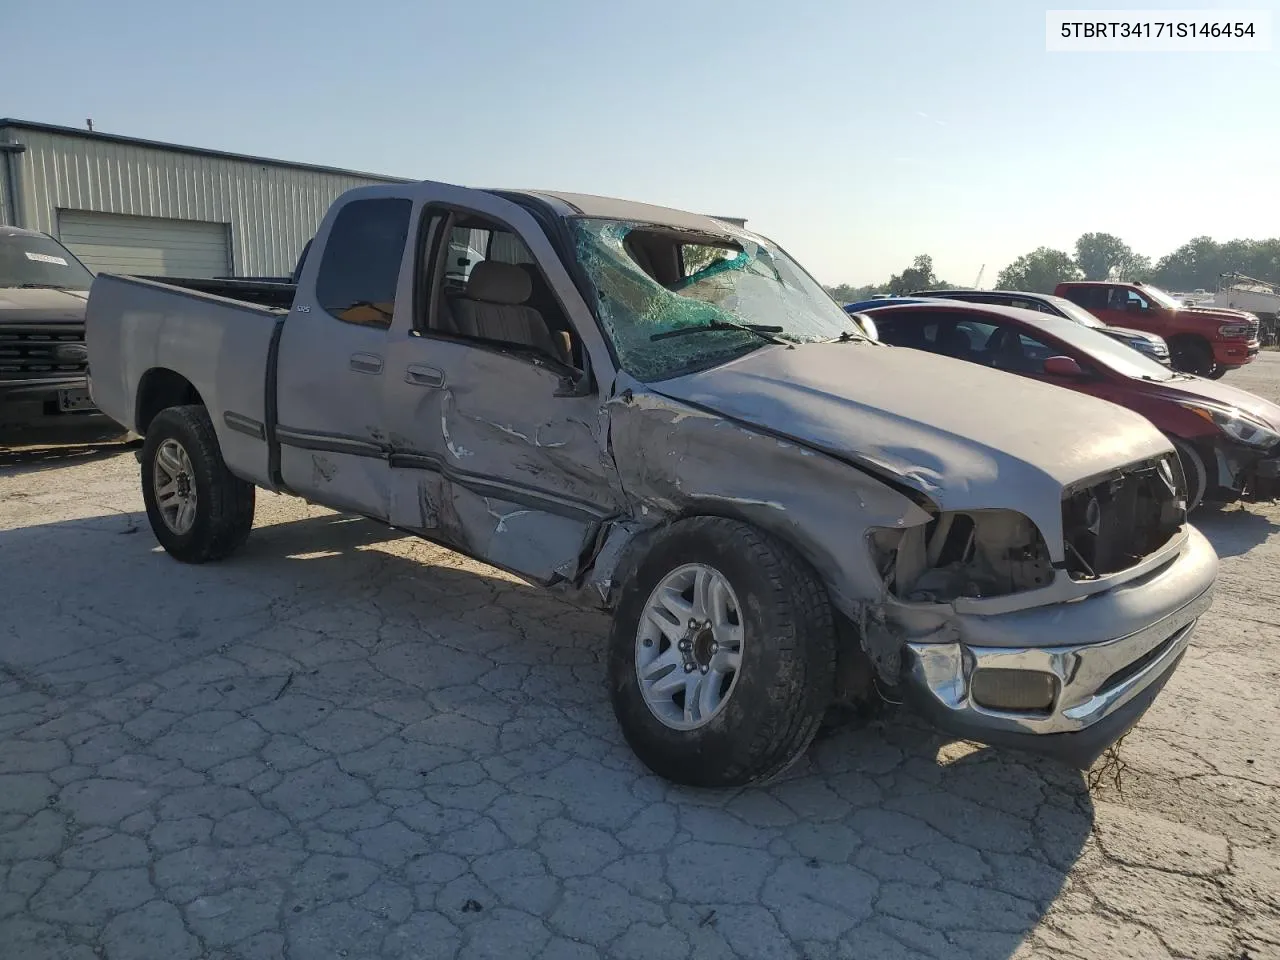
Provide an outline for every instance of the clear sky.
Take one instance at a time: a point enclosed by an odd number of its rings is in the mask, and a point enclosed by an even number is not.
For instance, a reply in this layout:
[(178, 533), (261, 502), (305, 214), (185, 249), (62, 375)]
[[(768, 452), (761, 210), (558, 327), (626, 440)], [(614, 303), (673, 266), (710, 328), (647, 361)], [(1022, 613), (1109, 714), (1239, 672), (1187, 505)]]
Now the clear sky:
[[(987, 286), (1010, 260), (1042, 243), (1068, 249), (1085, 230), (1111, 231), (1154, 258), (1199, 234), (1221, 239), (1280, 236), (1280, 41), (1267, 54), (1046, 54), (1044, 10), (1069, 6), (1014, 0), (770, 0), (470, 0), (391, 3), (384, 0), (232, 0), (215, 4), (148, 1), (8, 3), (0, 16), (5, 43), (0, 115), (80, 127), (89, 116), (100, 131), (397, 175), (488, 186), (557, 188), (625, 197), (748, 219), (750, 226), (782, 243), (824, 283), (880, 281), (929, 252), (942, 279), (969, 285), (985, 262)], [(1280, 29), (1277, 0), (1249, 0), (1228, 6), (1268, 9)], [(1216, 6), (1163, 0), (1163, 8)]]

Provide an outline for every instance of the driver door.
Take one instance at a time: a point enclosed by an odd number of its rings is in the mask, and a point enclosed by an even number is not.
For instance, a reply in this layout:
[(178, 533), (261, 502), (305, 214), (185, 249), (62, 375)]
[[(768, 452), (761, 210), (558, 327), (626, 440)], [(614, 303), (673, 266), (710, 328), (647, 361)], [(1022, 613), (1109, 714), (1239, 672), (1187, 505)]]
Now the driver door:
[(574, 576), (605, 522), (625, 509), (621, 486), (607, 443), (607, 416), (595, 370), (613, 371), (598, 328), (543, 231), (524, 208), (486, 193), (433, 183), (420, 216), (416, 239), (418, 283), (411, 325), (393, 329), (386, 352), (382, 418), (391, 444), (391, 523), (543, 584)]

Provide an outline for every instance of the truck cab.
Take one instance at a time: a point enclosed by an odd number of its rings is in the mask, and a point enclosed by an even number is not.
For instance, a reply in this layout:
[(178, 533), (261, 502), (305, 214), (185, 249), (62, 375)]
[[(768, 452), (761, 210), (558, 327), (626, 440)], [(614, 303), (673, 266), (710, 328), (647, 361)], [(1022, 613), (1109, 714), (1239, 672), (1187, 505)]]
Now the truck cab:
[(1141, 282), (1073, 281), (1058, 284), (1055, 294), (1083, 307), (1109, 326), (1127, 327), (1160, 335), (1168, 343), (1172, 367), (1176, 370), (1217, 379), (1229, 371), (1251, 362), (1260, 350), (1258, 317), (1245, 311), (1216, 308), (1188, 307), (1161, 289)]

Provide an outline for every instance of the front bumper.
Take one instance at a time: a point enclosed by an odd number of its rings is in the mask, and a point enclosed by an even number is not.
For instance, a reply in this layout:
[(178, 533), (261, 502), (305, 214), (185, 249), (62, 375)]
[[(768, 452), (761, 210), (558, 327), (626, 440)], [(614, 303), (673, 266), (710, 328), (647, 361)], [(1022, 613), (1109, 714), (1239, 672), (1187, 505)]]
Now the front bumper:
[[(1202, 534), (1190, 527), (1184, 549), (1165, 567), (1114, 589), (1079, 600), (1000, 615), (956, 617), (957, 638), (949, 642), (911, 641), (906, 646), (907, 691), (916, 706), (944, 731), (963, 738), (1045, 754), (1085, 769), (1141, 717), (1181, 660), (1199, 617), (1211, 606), (1218, 565), (1217, 555)], [(1052, 704), (1046, 709), (1031, 711), (1000, 710), (981, 705), (972, 695), (972, 679), (978, 671), (1027, 671), (1052, 677)]]
[(1215, 362), (1222, 366), (1239, 366), (1252, 362), (1260, 350), (1260, 341), (1224, 340), (1212, 343)]
[(0, 380), (0, 402), (42, 402), (57, 399), (59, 392), (65, 390), (88, 390), (87, 373), (72, 374), (19, 380)]

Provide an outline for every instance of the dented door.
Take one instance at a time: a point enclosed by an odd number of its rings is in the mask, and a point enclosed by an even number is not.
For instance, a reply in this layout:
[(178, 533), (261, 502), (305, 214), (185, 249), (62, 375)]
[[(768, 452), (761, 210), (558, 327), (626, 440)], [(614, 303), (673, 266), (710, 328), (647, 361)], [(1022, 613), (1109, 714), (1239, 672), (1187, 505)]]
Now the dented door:
[(544, 584), (573, 576), (604, 520), (619, 510), (616, 476), (607, 448), (603, 415), (597, 398), (557, 396), (562, 381), (558, 373), (524, 359), (461, 343), (421, 337), (402, 340), (393, 347), (385, 417), (392, 446), (392, 523)]
[[(598, 391), (612, 382), (611, 359), (594, 320), (545, 234), (526, 210), (491, 193), (435, 183), (417, 185), (422, 205), (417, 211), (418, 279), (413, 316), (397, 315), (387, 343), (382, 418), (390, 451), (390, 522), (542, 584), (576, 576), (584, 557), (592, 554), (603, 524), (623, 511), (623, 495), (608, 445), (608, 418)], [(489, 218), (520, 241), (561, 310), (580, 349), (576, 357), (597, 371), (594, 379), (576, 376), (586, 387), (573, 388), (573, 367), (543, 354), (511, 351), (498, 342), (459, 337), (433, 325), (430, 304), (440, 304), (445, 285), (446, 219), (459, 213)]]

